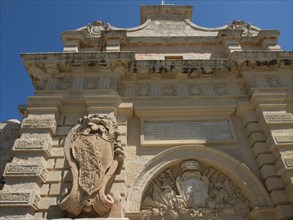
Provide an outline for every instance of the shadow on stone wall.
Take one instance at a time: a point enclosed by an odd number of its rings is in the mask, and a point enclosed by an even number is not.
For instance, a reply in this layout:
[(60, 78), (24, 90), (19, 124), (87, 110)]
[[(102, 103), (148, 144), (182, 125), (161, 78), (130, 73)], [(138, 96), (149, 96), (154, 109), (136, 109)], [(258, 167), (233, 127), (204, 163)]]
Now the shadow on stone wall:
[(15, 140), (19, 137), (21, 124), (18, 120), (8, 120), (8, 121), (1, 123), (0, 124), (0, 175), (0, 190), (2, 189), (5, 182), (3, 175), (4, 170), (6, 165), (6, 163), (11, 162), (12, 158), (12, 150)]

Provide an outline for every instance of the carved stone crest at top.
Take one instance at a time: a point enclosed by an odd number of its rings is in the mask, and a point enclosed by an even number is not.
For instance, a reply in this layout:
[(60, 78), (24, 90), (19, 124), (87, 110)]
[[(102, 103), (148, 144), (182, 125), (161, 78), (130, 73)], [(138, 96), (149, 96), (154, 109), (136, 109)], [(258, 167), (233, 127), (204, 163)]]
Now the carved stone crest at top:
[(259, 31), (253, 28), (251, 24), (249, 23), (247, 23), (241, 20), (236, 20), (232, 21), (228, 26), (228, 29), (237, 30), (242, 30), (242, 34), (240, 35), (245, 36), (257, 36)]
[(230, 178), (210, 167), (200, 168), (198, 161), (194, 160), (187, 160), (180, 163), (180, 168), (174, 167), (166, 170), (153, 180), (147, 190), (141, 205), (141, 212), (149, 219), (158, 216), (166, 217), (172, 219), (216, 219), (221, 216), (232, 216), (238, 219), (241, 219), (249, 213), (250, 207), (250, 203), (243, 195), (242, 191), (234, 184)]
[(96, 217), (102, 216), (109, 212), (114, 204), (114, 200), (110, 193), (111, 187), (116, 174), (119, 174), (122, 166), (124, 156), (119, 137), (119, 132), (115, 123), (108, 115), (93, 115), (93, 116), (81, 118), (79, 124), (72, 129), (67, 136), (64, 149), (65, 151), (66, 158), (70, 166), (73, 178), (73, 185), (69, 194), (66, 191), (59, 202), (60, 207), (75, 216)]
[(101, 31), (110, 29), (109, 26), (109, 24), (103, 21), (95, 21), (91, 24), (88, 24), (87, 26), (87, 30), (90, 35), (98, 37), (101, 35)]

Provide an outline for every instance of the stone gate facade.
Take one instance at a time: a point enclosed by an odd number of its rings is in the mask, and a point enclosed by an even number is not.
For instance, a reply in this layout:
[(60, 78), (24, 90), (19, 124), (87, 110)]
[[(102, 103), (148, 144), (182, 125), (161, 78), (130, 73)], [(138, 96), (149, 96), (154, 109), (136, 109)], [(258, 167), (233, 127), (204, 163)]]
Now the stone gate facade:
[(134, 28), (116, 28), (103, 21), (96, 21), (76, 30), (63, 32), (64, 53), (26, 53), (21, 56), (35, 88), (35, 96), (27, 98), (28, 105), (20, 108), (24, 117), (20, 127), (16, 122), (14, 135), (8, 135), (10, 146), (5, 148), (5, 161), (1, 162), (3, 178), (0, 194), (0, 219), (77, 219), (81, 218), (138, 220), (143, 219), (224, 219), (228, 220), (237, 219), (293, 219), (293, 141), (292, 92), (293, 78), (292, 51), (282, 51), (277, 41), (279, 32), (275, 30), (263, 30), (243, 21), (237, 20), (218, 28), (203, 28), (191, 22), (192, 6), (165, 5), (141, 6), (141, 25)]

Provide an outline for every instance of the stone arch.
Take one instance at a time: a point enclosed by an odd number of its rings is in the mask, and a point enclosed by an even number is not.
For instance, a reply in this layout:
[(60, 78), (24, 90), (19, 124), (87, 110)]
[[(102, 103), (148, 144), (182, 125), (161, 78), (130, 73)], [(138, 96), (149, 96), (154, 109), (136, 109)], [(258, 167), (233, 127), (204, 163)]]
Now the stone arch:
[(128, 195), (126, 207), (126, 212), (133, 213), (139, 213), (143, 194), (148, 186), (157, 175), (166, 169), (182, 161), (189, 159), (194, 159), (205, 164), (216, 168), (233, 180), (244, 193), (247, 199), (250, 201), (252, 208), (261, 207), (272, 207), (272, 202), (266, 190), (263, 185), (255, 175), (251, 172), (247, 166), (227, 153), (208, 147), (200, 145), (184, 145), (176, 147), (164, 151), (155, 157), (146, 164), (145, 168), (131, 189)]

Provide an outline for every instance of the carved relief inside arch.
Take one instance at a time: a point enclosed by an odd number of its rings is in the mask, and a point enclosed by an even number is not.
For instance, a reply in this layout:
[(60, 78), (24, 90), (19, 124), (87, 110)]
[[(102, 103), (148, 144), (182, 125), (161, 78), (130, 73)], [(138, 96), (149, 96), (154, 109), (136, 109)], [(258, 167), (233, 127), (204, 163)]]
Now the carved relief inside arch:
[(114, 204), (114, 198), (109, 194), (116, 174), (119, 174), (122, 166), (124, 156), (119, 137), (119, 132), (115, 123), (108, 115), (94, 115), (89, 117), (86, 116), (81, 119), (79, 124), (73, 128), (66, 139), (65, 148), (65, 152), (66, 158), (71, 168), (73, 179), (72, 187), (70, 193), (64, 192), (63, 198), (59, 202), (60, 207), (74, 216), (95, 217), (103, 216), (109, 212)]
[(186, 160), (181, 163), (180, 166), (175, 166), (165, 170), (152, 181), (146, 190), (142, 200), (141, 208), (141, 212), (145, 217), (147, 219), (156, 219), (160, 216), (166, 219), (222, 219), (222, 217), (229, 219), (232, 217), (232, 219), (245, 219), (251, 209), (249, 201), (245, 197), (241, 189), (227, 176), (212, 167), (202, 166), (195, 160)]

